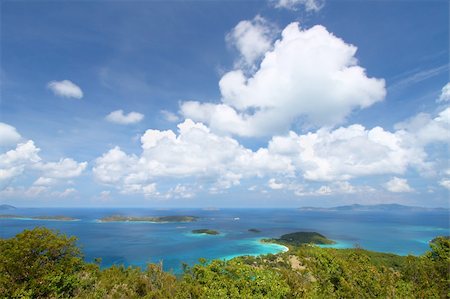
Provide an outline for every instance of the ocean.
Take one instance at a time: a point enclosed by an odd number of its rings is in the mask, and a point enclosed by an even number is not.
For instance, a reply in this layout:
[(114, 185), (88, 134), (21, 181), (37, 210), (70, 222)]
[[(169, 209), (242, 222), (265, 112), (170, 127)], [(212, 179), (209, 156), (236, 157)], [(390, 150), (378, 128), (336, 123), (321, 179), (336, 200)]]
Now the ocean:
[[(420, 211), (389, 211), (304, 211), (297, 209), (223, 209), (217, 210), (181, 209), (109, 208), (20, 208), (15, 210), (1, 211), (0, 214), (11, 214), (23, 216), (40, 216), (63, 215), (80, 219), (75, 221), (0, 219), (0, 238), (9, 238), (25, 229), (42, 226), (57, 230), (67, 235), (76, 236), (87, 261), (92, 261), (96, 258), (102, 258), (102, 268), (116, 264), (133, 265), (143, 267), (149, 262), (162, 262), (165, 270), (181, 273), (182, 263), (194, 264), (202, 257), (208, 259), (227, 259), (240, 255), (255, 255), (280, 252), (286, 249), (280, 245), (259, 243), (259, 239), (278, 237), (286, 233), (301, 231), (313, 231), (318, 232), (337, 242), (333, 247), (346, 248), (357, 246), (370, 250), (405, 255), (409, 254), (420, 255), (429, 249), (428, 241), (439, 235), (449, 235), (449, 213), (444, 210)], [(188, 223), (99, 222), (98, 218), (117, 214), (135, 216), (154, 216), (187, 215), (200, 217), (199, 221)], [(220, 235), (201, 235), (191, 234), (192, 229), (206, 228), (220, 231)], [(259, 229), (260, 233), (248, 232), (250, 228)]]

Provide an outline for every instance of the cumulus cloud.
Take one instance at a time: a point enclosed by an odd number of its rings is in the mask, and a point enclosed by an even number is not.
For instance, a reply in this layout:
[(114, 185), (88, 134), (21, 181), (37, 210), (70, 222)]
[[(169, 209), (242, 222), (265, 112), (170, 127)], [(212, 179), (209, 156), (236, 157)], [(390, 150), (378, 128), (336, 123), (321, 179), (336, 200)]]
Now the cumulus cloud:
[[(157, 189), (155, 184), (164, 179), (193, 179), (207, 183), (205, 189), (215, 193), (241, 184), (242, 179), (266, 179), (268, 187), (273, 190), (288, 190), (299, 196), (338, 194), (350, 194), (375, 191), (369, 186), (353, 186), (348, 180), (377, 175), (403, 175), (409, 170), (417, 170), (423, 175), (436, 166), (431, 162), (425, 149), (431, 144), (448, 142), (450, 130), (448, 123), (450, 108), (446, 108), (435, 115), (419, 114), (395, 126), (397, 130), (389, 131), (380, 127), (366, 128), (359, 124), (336, 128), (323, 128), (304, 134), (299, 134), (292, 131), (286, 134), (273, 136), (269, 141), (267, 146), (254, 151), (243, 146), (235, 139), (226, 135), (216, 134), (205, 125), (188, 119), (178, 125), (178, 132), (148, 129), (141, 137), (142, 152), (138, 154), (127, 154), (118, 147), (114, 147), (96, 160), (93, 172), (99, 182), (116, 187), (123, 193), (139, 193), (151, 196), (165, 196), (163, 191)], [(406, 180), (395, 177), (385, 187), (389, 190), (408, 190)], [(312, 182), (331, 182), (321, 188), (311, 189), (307, 186)], [(165, 194), (171, 194), (173, 198), (177, 192), (173, 190)], [(187, 194), (195, 193), (192, 188)], [(183, 189), (180, 184), (179, 191)]]
[(178, 135), (171, 131), (147, 130), (141, 138), (142, 152), (139, 156), (126, 154), (118, 146), (112, 149), (97, 159), (93, 171), (96, 179), (102, 183), (117, 186), (124, 192), (139, 192), (144, 193), (144, 188), (159, 178), (189, 178), (193, 177), (215, 179), (213, 189), (228, 188), (237, 184), (241, 178), (250, 177), (262, 177), (268, 172), (290, 174), (293, 170), (288, 159), (283, 157), (275, 157), (269, 154), (268, 150), (263, 148), (255, 152), (240, 145), (236, 140), (229, 137), (216, 135), (201, 123), (196, 123), (190, 120), (186, 120), (178, 126)]
[(64, 80), (62, 81), (52, 81), (47, 84), (47, 87), (56, 95), (62, 97), (80, 99), (83, 97), (83, 93), (80, 87), (68, 80)]
[(9, 146), (17, 144), (17, 142), (21, 139), (21, 135), (17, 132), (16, 128), (12, 126), (2, 122), (0, 122), (0, 137), (1, 135), (0, 142), (0, 147), (5, 146)]
[(136, 112), (129, 112), (128, 114), (124, 114), (124, 110), (117, 110), (112, 112), (105, 117), (106, 120), (113, 123), (120, 124), (124, 125), (137, 123), (143, 120), (144, 116), (143, 114)]
[(388, 191), (396, 193), (412, 192), (415, 190), (414, 189), (410, 187), (406, 179), (395, 177), (392, 178), (392, 179), (388, 181), (385, 185), (385, 187)]
[[(40, 149), (36, 147), (32, 139), (28, 141), (16, 144), (15, 148), (2, 153), (0, 151), (0, 189), (6, 188), (13, 180), (22, 175), (27, 174), (33, 175), (37, 174), (38, 177), (30, 188), (25, 191), (21, 189), (21, 192), (26, 192), (27, 195), (38, 194), (35, 192), (42, 192), (50, 186), (63, 180), (80, 176), (87, 166), (87, 162), (78, 162), (70, 158), (65, 158), (61, 159), (57, 162), (51, 162), (45, 161), (39, 156)], [(8, 189), (12, 192), (13, 189)]]
[(413, 164), (422, 165), (425, 154), (421, 148), (411, 148), (403, 144), (403, 132), (390, 132), (378, 127), (369, 130), (360, 125), (356, 124), (347, 127), (343, 127), (333, 130), (323, 128), (313, 133), (299, 135), (291, 131), (287, 136), (276, 136), (271, 139), (268, 149), (270, 153), (289, 157), (296, 169), (301, 170), (305, 179), (316, 181), (347, 180), (355, 177), (391, 173), (404, 173), (409, 165)]
[(312, 11), (316, 12), (322, 9), (324, 5), (325, 0), (277, 0), (275, 4), (275, 7), (279, 8), (283, 8), (291, 10), (297, 10), (300, 6), (304, 6), (305, 10), (308, 11)]
[(405, 121), (398, 123), (394, 126), (397, 130), (403, 130), (409, 133), (411, 146), (424, 146), (430, 143), (437, 142), (445, 142), (450, 143), (450, 107), (448, 107), (439, 112), (437, 116), (433, 118), (429, 113), (420, 113), (413, 117)]
[(270, 23), (258, 14), (253, 20), (245, 20), (238, 23), (233, 29), (233, 30), (226, 35), (226, 41), (237, 49), (241, 55), (242, 61), (246, 66), (251, 66), (264, 54), (272, 47), (272, 42), (276, 30), (274, 25)]
[(440, 96), (438, 100), (438, 102), (445, 102), (450, 101), (450, 82), (449, 82), (442, 88)]
[(82, 172), (86, 169), (87, 162), (82, 162), (80, 163), (70, 158), (64, 158), (56, 162), (51, 162), (39, 163), (34, 167), (41, 171), (45, 178), (60, 179), (64, 179), (76, 177), (80, 176)]
[(298, 23), (292, 23), (283, 30), (281, 39), (275, 42), (272, 49), (266, 52), (259, 68), (254, 74), (247, 76), (242, 69), (230, 71), (221, 78), (219, 85), (222, 96), (222, 103), (216, 104), (192, 101), (181, 103), (180, 110), (185, 117), (208, 124), (211, 130), (245, 136), (256, 136), (271, 135), (289, 130), (293, 123), (306, 123), (318, 126), (340, 124), (355, 109), (366, 108), (383, 99), (386, 93), (384, 80), (367, 77), (364, 69), (358, 65), (355, 56), (357, 48), (336, 37), (322, 26), (318, 25), (308, 29), (300, 29)]

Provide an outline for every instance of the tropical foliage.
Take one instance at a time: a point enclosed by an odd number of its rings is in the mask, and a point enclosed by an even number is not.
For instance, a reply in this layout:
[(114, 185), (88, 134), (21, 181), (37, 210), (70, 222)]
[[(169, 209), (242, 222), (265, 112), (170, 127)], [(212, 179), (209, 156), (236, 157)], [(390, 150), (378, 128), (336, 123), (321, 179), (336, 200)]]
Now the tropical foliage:
[(36, 228), (32, 230), (26, 230), (10, 239), (0, 239), (0, 297), (15, 298), (229, 298), (450, 298), (449, 288), (450, 262), (450, 240), (446, 238), (437, 238), (430, 243), (430, 251), (422, 256), (402, 256), (373, 252), (360, 249), (337, 249), (321, 248), (309, 245), (291, 246), (288, 252), (276, 255), (268, 255), (257, 257), (239, 257), (229, 261), (200, 259), (198, 264), (191, 267), (185, 265), (183, 274), (178, 276), (163, 271), (162, 264), (149, 264), (145, 270), (135, 267), (114, 266), (104, 269), (99, 268), (100, 261), (93, 263), (84, 263), (80, 250), (76, 247), (76, 239), (44, 228)]

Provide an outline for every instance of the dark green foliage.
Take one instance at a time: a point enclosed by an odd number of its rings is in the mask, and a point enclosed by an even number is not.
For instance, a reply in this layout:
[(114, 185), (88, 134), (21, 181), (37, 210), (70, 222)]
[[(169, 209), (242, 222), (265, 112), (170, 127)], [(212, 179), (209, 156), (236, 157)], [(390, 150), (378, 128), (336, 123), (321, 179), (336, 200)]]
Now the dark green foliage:
[(404, 257), (391, 254), (373, 252), (361, 249), (341, 249), (321, 248), (308, 245), (290, 246), (290, 251), (280, 254), (255, 257), (239, 257), (228, 261), (199, 259), (199, 263), (191, 267), (185, 265), (184, 274), (177, 278), (173, 275), (162, 270), (162, 264), (149, 264), (146, 270), (135, 267), (114, 266), (103, 270), (99, 268), (100, 260), (93, 264), (83, 262), (80, 251), (75, 245), (75, 239), (67, 237), (44, 228), (37, 228), (33, 230), (27, 230), (10, 239), (0, 239), (0, 298), (153, 298), (157, 299), (172, 298), (332, 298), (450, 298), (449, 290), (450, 264), (450, 240), (445, 238), (437, 238), (430, 243), (431, 250), (421, 257), (409, 256)]
[(197, 230), (192, 230), (192, 233), (197, 234), (201, 234), (216, 235), (221, 234), (218, 231), (209, 229), (195, 229)]
[(276, 271), (250, 266), (237, 260), (225, 261), (215, 260), (207, 265), (203, 259), (200, 264), (188, 269), (184, 275), (181, 284), (181, 290), (180, 295), (185, 298), (284, 298), (289, 292), (289, 288), (287, 284)]
[(83, 262), (81, 252), (75, 245), (76, 238), (55, 233), (45, 228), (36, 228), (32, 230), (26, 230), (19, 234), (15, 238), (7, 239), (0, 239), (0, 293), (11, 298), (19, 298), (26, 297), (35, 298), (65, 296), (70, 296), (79, 283), (77, 274), (83, 266)]
[(280, 238), (267, 240), (268, 242), (272, 241), (276, 243), (280, 243), (286, 245), (298, 246), (304, 244), (334, 244), (335, 242), (326, 238), (326, 237), (316, 232), (294, 232), (296, 233), (291, 233), (283, 235)]

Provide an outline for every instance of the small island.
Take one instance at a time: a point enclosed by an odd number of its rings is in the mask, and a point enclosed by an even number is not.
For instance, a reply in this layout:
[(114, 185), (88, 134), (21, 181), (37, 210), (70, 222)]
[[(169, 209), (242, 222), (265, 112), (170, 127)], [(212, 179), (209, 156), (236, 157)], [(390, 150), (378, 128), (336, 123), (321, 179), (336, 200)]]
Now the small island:
[(197, 221), (198, 217), (194, 216), (160, 216), (156, 217), (152, 216), (142, 216), (144, 217), (138, 216), (139, 217), (132, 216), (112, 215), (114, 216), (109, 216), (99, 219), (100, 222), (142, 222), (163, 223), (186, 222), (192, 222)]
[(257, 229), (252, 228), (247, 230), (250, 232), (255, 233), (259, 233), (262, 231)]
[(195, 229), (197, 230), (192, 230), (192, 233), (195, 234), (201, 234), (214, 235), (218, 235), (221, 233), (215, 230), (207, 229)]
[(0, 206), (0, 210), (13, 210), (17, 209), (16, 207), (11, 205), (5, 204), (1, 204)]
[(24, 216), (5, 214), (1, 215), (0, 213), (0, 219), (9, 219), (28, 220), (44, 220), (63, 221), (74, 221), (78, 220), (78, 219), (71, 217), (58, 215), (56, 216)]
[(262, 242), (273, 243), (277, 243), (283, 245), (299, 246), (305, 244), (314, 244), (319, 245), (334, 244), (334, 241), (327, 238), (321, 234), (316, 232), (296, 232), (292, 233), (286, 234), (277, 239), (265, 239), (261, 240)]

